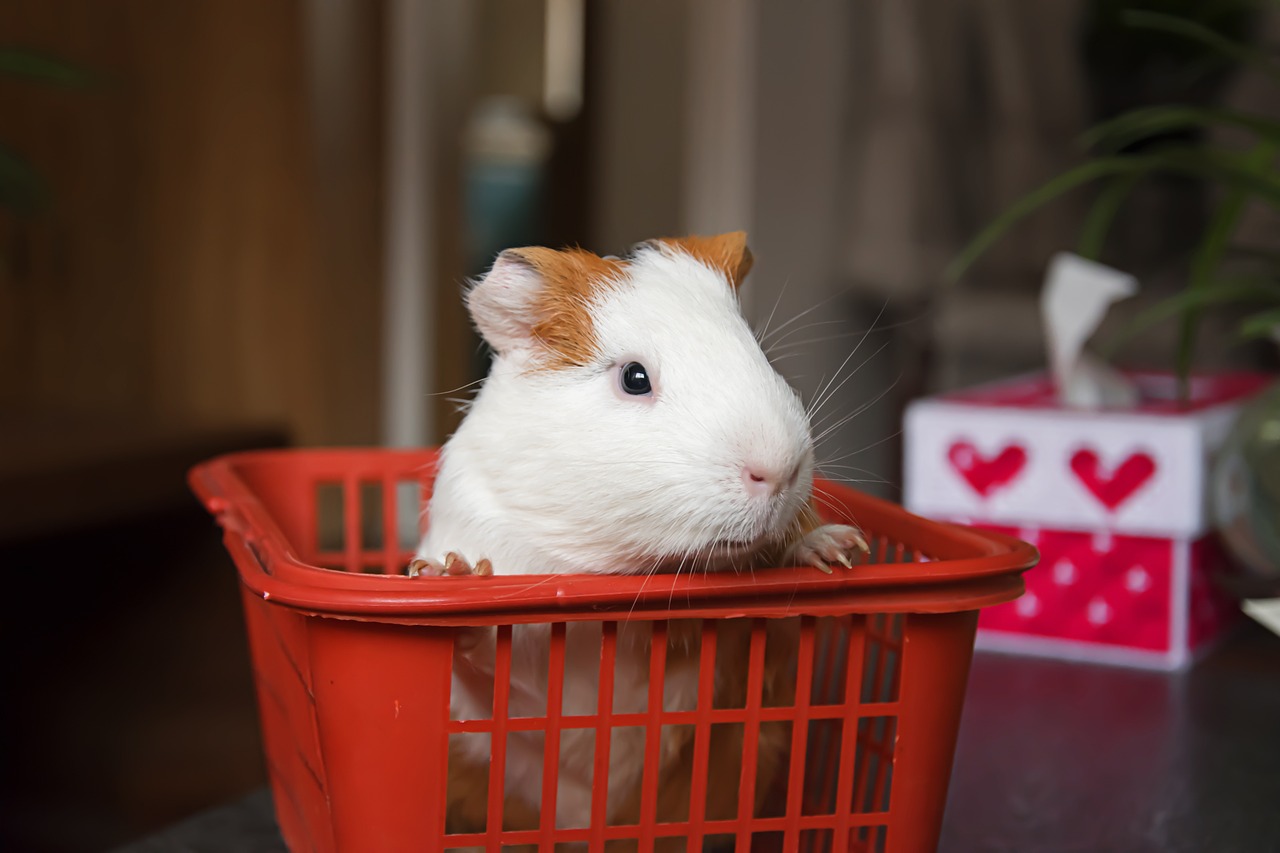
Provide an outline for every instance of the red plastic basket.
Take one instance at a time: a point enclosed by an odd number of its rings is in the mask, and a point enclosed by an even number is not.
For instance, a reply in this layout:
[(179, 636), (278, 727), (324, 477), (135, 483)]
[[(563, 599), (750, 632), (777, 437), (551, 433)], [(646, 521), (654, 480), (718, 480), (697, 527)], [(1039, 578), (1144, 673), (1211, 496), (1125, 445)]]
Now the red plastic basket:
[[(925, 521), (887, 503), (826, 482), (817, 484), (824, 503), (863, 526), (873, 547), (868, 563), (828, 576), (811, 569), (779, 569), (720, 576), (562, 576), (410, 579), (400, 574), (416, 543), (436, 461), (435, 451), (317, 450), (256, 452), (218, 458), (191, 471), (191, 485), (225, 529), (225, 543), (240, 573), (267, 760), (280, 828), (291, 851), (434, 851), (458, 848), (568, 850), (745, 849), (923, 851), (937, 847), (979, 608), (1011, 600), (1023, 591), (1021, 574), (1037, 560), (1033, 547), (1004, 536)], [(692, 711), (662, 707), (663, 655), (654, 652), (647, 708), (614, 708), (611, 671), (621, 624), (648, 623), (658, 649), (674, 619), (695, 621), (700, 688)], [(638, 822), (610, 826), (606, 810), (611, 731), (641, 726), (647, 755), (656, 757), (665, 726), (693, 727), (689, 798), (675, 816), (656, 813), (658, 776), (646, 757)], [(491, 737), (486, 830), (457, 835), (445, 831), (450, 738)], [(485, 719), (451, 719), (450, 696), (455, 636), (468, 626), (498, 626), (493, 709)], [(508, 709), (512, 625), (550, 624), (546, 713), (516, 717)], [(544, 736), (543, 810), (531, 823), (504, 822), (503, 786), (506, 737), (523, 731)], [(595, 746), (591, 816), (580, 825), (556, 827), (554, 806), (562, 734), (571, 729), (591, 730)], [(568, 623), (600, 623), (600, 685), (594, 714), (568, 714), (560, 698)], [(791, 620), (799, 638), (793, 666), (794, 699), (783, 708), (761, 702), (762, 671), (773, 620)], [(790, 740), (774, 778), (757, 778), (756, 743), (765, 728)], [(738, 727), (744, 747), (729, 765), (709, 766), (707, 743), (715, 726)], [(719, 667), (738, 667), (747, 685), (741, 707), (717, 707), (711, 696)], [(732, 814), (708, 814), (708, 790), (724, 791), (739, 791)], [(747, 637), (745, 659), (717, 659), (717, 638)]]

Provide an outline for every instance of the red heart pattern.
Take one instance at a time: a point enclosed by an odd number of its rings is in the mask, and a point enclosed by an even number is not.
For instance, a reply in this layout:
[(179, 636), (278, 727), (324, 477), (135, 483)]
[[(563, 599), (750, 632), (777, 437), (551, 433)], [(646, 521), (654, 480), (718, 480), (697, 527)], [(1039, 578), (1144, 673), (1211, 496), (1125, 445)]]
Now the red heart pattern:
[(1025, 466), (1027, 456), (1024, 448), (1016, 444), (1008, 445), (993, 457), (988, 458), (981, 455), (973, 444), (967, 441), (957, 441), (951, 445), (948, 451), (948, 459), (953, 467), (980, 496), (985, 497), (1014, 480)]
[(1156, 466), (1154, 459), (1148, 454), (1143, 452), (1133, 453), (1121, 462), (1109, 476), (1104, 475), (1097, 452), (1087, 448), (1076, 451), (1071, 457), (1070, 466), (1077, 478), (1104, 506), (1113, 511), (1126, 501), (1155, 474)]

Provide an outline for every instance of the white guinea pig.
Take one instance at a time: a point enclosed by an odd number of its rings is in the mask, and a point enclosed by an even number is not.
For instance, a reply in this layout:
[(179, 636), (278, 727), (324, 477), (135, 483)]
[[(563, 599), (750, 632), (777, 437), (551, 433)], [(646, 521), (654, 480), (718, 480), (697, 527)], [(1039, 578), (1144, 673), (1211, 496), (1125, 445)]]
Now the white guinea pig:
[(772, 368), (739, 310), (735, 292), (752, 263), (743, 232), (714, 237), (655, 240), (640, 245), (628, 259), (602, 258), (580, 249), (517, 248), (502, 252), (489, 273), (468, 293), (468, 310), (496, 355), (488, 379), (443, 451), (428, 515), (430, 523), (409, 573), (633, 573), (712, 570), (774, 564), (849, 565), (851, 554), (866, 546), (855, 527), (819, 525), (810, 509), (814, 450), (806, 414), (797, 395)]
[[(812, 506), (813, 446), (807, 415), (797, 395), (773, 369), (740, 311), (735, 292), (752, 264), (743, 232), (648, 241), (624, 259), (603, 258), (579, 249), (522, 248), (504, 251), (467, 297), (471, 317), (496, 354), (489, 376), (441, 456), (425, 535), (409, 570), (410, 575), (702, 572), (784, 565), (849, 566), (865, 544), (857, 527), (821, 524)], [(486, 717), (492, 698), (492, 632), (459, 653), (451, 703), (456, 718)], [(567, 730), (563, 741), (585, 740), (559, 771), (557, 824), (582, 827), (591, 802), (590, 731)], [(512, 704), (546, 694), (546, 627), (516, 626), (512, 643)], [(451, 826), (483, 825), (483, 797), (467, 796), (467, 765), (479, 786), (487, 763), (487, 743), (477, 742), (450, 760)], [(528, 744), (509, 742), (506, 775), (508, 811), (540, 802), (542, 742), (531, 735)], [(616, 681), (647, 697), (648, 626), (624, 625), (619, 634)], [(599, 662), (596, 647), (566, 658), (565, 713), (591, 713)], [(614, 734), (609, 789), (637, 789), (644, 734)], [(696, 701), (697, 651), (668, 661), (664, 694), (667, 707), (692, 708)], [(663, 741), (664, 770), (683, 747)], [(537, 716), (535, 700), (511, 716)], [(573, 623), (569, 639), (593, 629), (583, 623)], [(586, 767), (571, 766), (583, 754)]]

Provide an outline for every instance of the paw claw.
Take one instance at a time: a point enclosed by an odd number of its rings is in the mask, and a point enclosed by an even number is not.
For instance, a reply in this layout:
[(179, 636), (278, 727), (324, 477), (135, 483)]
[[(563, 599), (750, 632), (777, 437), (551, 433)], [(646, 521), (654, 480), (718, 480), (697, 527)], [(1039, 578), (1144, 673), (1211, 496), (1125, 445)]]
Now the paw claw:
[(445, 556), (443, 562), (437, 560), (418, 557), (409, 562), (406, 572), (409, 577), (417, 577), (421, 575), (442, 576), (476, 576), (487, 577), (493, 575), (492, 561), (484, 557), (473, 566), (457, 552), (448, 552)]
[(860, 530), (853, 526), (832, 524), (823, 526), (808, 532), (795, 547), (794, 556), (799, 563), (817, 568), (828, 574), (832, 573), (832, 565), (837, 564), (847, 569), (853, 568), (860, 555), (869, 554), (869, 549), (865, 538)]

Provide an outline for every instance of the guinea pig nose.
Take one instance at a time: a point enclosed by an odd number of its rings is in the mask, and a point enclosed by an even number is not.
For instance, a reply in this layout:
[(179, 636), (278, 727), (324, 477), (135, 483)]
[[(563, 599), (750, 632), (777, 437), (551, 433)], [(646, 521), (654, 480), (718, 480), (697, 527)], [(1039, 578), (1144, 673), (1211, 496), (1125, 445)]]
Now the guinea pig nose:
[(786, 484), (783, 477), (763, 466), (748, 464), (743, 467), (742, 478), (748, 494), (755, 496), (770, 496), (779, 492)]

